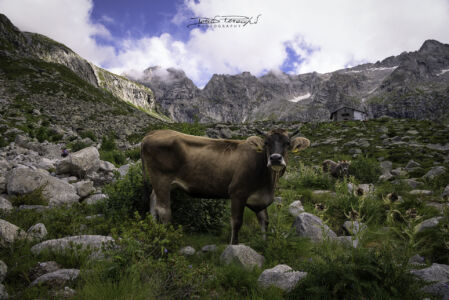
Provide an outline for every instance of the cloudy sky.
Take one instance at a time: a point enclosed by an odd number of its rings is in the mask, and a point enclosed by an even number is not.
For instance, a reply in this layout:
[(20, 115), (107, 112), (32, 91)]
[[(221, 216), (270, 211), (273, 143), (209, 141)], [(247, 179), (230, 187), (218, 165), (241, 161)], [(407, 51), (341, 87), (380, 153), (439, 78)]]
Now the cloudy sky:
[[(43, 34), (65, 44), (83, 57), (115, 73), (132, 72), (136, 74), (151, 66), (173, 67), (183, 69), (198, 86), (203, 87), (214, 73), (234, 74), (247, 71), (259, 77), (271, 69), (297, 74), (315, 71), (323, 73), (365, 62), (372, 62), (406, 51), (416, 51), (426, 39), (435, 39), (449, 44), (449, 0), (225, 0), (172, 0), (132, 0), (128, 1), (110, 0), (0, 0), (0, 12), (6, 14), (19, 29)], [(259, 18), (256, 24), (249, 24), (243, 27), (221, 28), (188, 26), (194, 17), (210, 18), (229, 15)]]

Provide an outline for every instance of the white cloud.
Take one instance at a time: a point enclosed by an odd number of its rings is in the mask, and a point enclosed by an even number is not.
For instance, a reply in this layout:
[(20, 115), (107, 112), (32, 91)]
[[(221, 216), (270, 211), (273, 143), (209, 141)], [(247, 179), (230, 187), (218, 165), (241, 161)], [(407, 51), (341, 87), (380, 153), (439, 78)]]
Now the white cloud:
[[(189, 38), (184, 41), (177, 40), (169, 33), (137, 39), (113, 40), (119, 49), (115, 55), (112, 48), (99, 46), (94, 39), (95, 35), (114, 39), (104, 26), (90, 21), (91, 1), (49, 0), (45, 1), (29, 0), (0, 0), (0, 8), (21, 29), (40, 32), (66, 44), (81, 55), (118, 73), (134, 70), (134, 74), (154, 65), (181, 68), (200, 86), (204, 85), (213, 73), (237, 73), (247, 71), (259, 76), (268, 70), (281, 68), (288, 58), (286, 46), (302, 59), (297, 62), (290, 62), (294, 67), (293, 73), (316, 72), (327, 72), (364, 62), (372, 62), (406, 51), (416, 51), (424, 41), (430, 38), (449, 43), (449, 0), (434, 0), (430, 2), (419, 0), (338, 0), (276, 0), (230, 0), (226, 1), (212, 0), (195, 1), (187, 0), (180, 6), (172, 21), (183, 30), (189, 30)], [(230, 14), (252, 16), (261, 15), (258, 24), (249, 25), (244, 28), (205, 30), (185, 28), (191, 16), (210, 17)]]
[(90, 16), (93, 5), (91, 0), (0, 0), (0, 12), (5, 14), (20, 30), (40, 33), (66, 45), (83, 57), (97, 64), (102, 64), (114, 58), (114, 51), (113, 47), (99, 45), (95, 39), (95, 35), (106, 39), (112, 39), (111, 35), (105, 26), (99, 23), (95, 23), (90, 20)]

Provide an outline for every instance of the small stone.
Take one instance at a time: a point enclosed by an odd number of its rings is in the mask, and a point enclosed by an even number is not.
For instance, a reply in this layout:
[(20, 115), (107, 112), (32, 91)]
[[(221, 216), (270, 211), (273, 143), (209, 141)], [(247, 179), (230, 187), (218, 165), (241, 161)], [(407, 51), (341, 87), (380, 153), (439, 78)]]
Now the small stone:
[(449, 185), (447, 185), (444, 190), (442, 194), (443, 199), (447, 200), (449, 197)]
[(0, 283), (0, 298), (1, 300), (5, 299), (9, 299), (9, 294), (8, 294), (4, 285)]
[(438, 176), (445, 173), (446, 172), (446, 168), (442, 166), (434, 166), (436, 167), (432, 167), (423, 177), (423, 178), (432, 180), (433, 179)]
[(430, 190), (413, 190), (409, 192), (409, 194), (414, 195), (428, 196), (432, 195), (432, 191)]
[(359, 240), (355, 238), (352, 236), (339, 236), (335, 239), (344, 245), (351, 246), (354, 248), (357, 248)]
[(393, 176), (389, 171), (388, 173), (384, 173), (384, 174), (379, 176), (379, 181), (388, 181), (392, 179), (393, 177)]
[(345, 221), (343, 226), (344, 228), (349, 234), (356, 235), (367, 228), (368, 227), (364, 224), (360, 222), (356, 221)]
[(0, 246), (7, 246), (7, 245), (12, 243), (17, 239), (22, 239), (26, 237), (26, 233), (21, 229), (17, 226), (11, 223), (4, 220), (0, 219)]
[(421, 163), (420, 165), (419, 163), (414, 161), (415, 160), (410, 160), (405, 167), (405, 170), (410, 171), (416, 168), (421, 167)]
[(201, 250), (203, 251), (201, 252), (215, 252), (217, 250), (217, 246), (214, 244), (210, 244), (212, 245), (207, 245), (203, 246)]
[(409, 259), (408, 263), (414, 265), (420, 266), (424, 264), (425, 264), (425, 258), (421, 256), (418, 254), (417, 254), (413, 256)]
[(118, 169), (118, 171), (120, 175), (120, 177), (124, 177), (128, 172), (131, 165), (129, 164), (125, 164), (127, 165), (120, 166)]
[(220, 257), (221, 262), (227, 265), (231, 263), (235, 263), (247, 269), (251, 269), (256, 266), (261, 268), (264, 261), (264, 257), (256, 252), (251, 248), (242, 244), (237, 245), (229, 245), (223, 252)]
[(423, 269), (417, 270), (411, 270), (410, 272), (414, 275), (420, 278), (425, 281), (432, 282), (445, 282), (449, 281), (449, 265), (439, 264), (434, 262), (431, 266)]
[(390, 172), (392, 169), (392, 162), (390, 161), (382, 161), (380, 164), (380, 169), (381, 167), (382, 174), (390, 173)]
[(267, 288), (271, 286), (274, 286), (288, 292), (292, 290), (301, 279), (307, 276), (307, 272), (292, 271), (294, 270), (287, 265), (278, 265), (273, 268), (264, 270), (261, 274), (258, 279), (258, 285), (264, 288)]
[(0, 262), (0, 283), (3, 282), (6, 277), (7, 271), (7, 266), (1, 259)]
[(106, 200), (107, 198), (108, 200), (108, 196), (104, 194), (94, 194), (85, 199), (84, 202), (90, 205), (96, 204)]
[(78, 195), (82, 198), (84, 198), (91, 194), (95, 189), (94, 190), (93, 182), (89, 180), (83, 180), (85, 181), (80, 181), (73, 184), (76, 190)]
[(179, 251), (179, 253), (183, 255), (190, 256), (194, 255), (196, 251), (195, 250), (194, 248), (190, 246), (188, 246), (181, 248)]
[(288, 209), (291, 216), (296, 217), (301, 213), (305, 211), (302, 204), (300, 200), (295, 200), (297, 201), (293, 201), (289, 206), (289, 209)]
[(419, 224), (415, 226), (415, 229), (416, 233), (422, 232), (422, 231), (426, 229), (431, 228), (438, 226), (439, 222), (443, 217), (434, 217), (429, 219), (428, 219)]
[(322, 220), (318, 217), (309, 213), (304, 212), (297, 216), (293, 225), (293, 226), (297, 235), (307, 237), (316, 242), (321, 241), (326, 238), (335, 239), (337, 236), (328, 226), (324, 224)]
[(9, 212), (13, 209), (13, 207), (10, 201), (9, 201), (3, 197), (0, 196), (0, 211)]
[(44, 224), (40, 223), (38, 223), (29, 228), (27, 232), (27, 236), (33, 240), (40, 240), (44, 239), (47, 235), (47, 230)]
[(107, 161), (102, 161), (101, 159), (99, 170), (103, 172), (112, 172), (117, 170), (117, 168), (111, 162)]
[(39, 277), (45, 274), (53, 272), (61, 268), (59, 264), (57, 262), (53, 261), (48, 261), (44, 262), (38, 262), (37, 265), (30, 270), (30, 274), (31, 280), (34, 280)]
[(403, 179), (402, 181), (408, 185), (412, 188), (415, 189), (424, 185), (425, 184), (421, 182), (414, 179)]
[(60, 269), (53, 272), (45, 274), (39, 277), (33, 281), (30, 285), (31, 286), (42, 285), (47, 285), (53, 287), (58, 286), (62, 286), (70, 282), (71, 282), (75, 281), (78, 277), (80, 272), (78, 269)]

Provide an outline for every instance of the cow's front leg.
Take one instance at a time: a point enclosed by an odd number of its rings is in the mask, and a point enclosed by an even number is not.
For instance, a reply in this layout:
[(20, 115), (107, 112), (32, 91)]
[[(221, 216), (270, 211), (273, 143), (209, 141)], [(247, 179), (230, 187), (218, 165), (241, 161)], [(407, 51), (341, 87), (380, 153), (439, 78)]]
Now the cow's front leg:
[(231, 201), (231, 225), (232, 229), (231, 240), (230, 244), (234, 245), (239, 243), (238, 242), (238, 233), (242, 225), (243, 219), (243, 213), (245, 205), (245, 201), (241, 198), (232, 198)]
[(266, 240), (266, 233), (268, 225), (269, 222), (268, 217), (267, 209), (266, 208), (256, 213), (257, 218), (261, 227), (262, 235), (263, 239)]

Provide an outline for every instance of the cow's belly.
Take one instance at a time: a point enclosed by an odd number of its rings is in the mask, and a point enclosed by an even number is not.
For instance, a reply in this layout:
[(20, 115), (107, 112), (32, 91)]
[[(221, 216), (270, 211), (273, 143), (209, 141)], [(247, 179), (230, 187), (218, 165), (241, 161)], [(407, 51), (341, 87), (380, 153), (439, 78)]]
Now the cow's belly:
[(247, 200), (246, 205), (252, 209), (260, 210), (265, 208), (269, 206), (273, 201), (273, 196), (269, 191), (265, 190), (260, 190), (253, 193), (249, 196)]
[(179, 189), (185, 192), (189, 195), (193, 197), (202, 198), (215, 198), (219, 199), (224, 198), (229, 198), (228, 189), (228, 185), (218, 185), (212, 181), (200, 182), (202, 183), (196, 182), (190, 182), (187, 180), (179, 179), (179, 178), (172, 181), (171, 185), (172, 189)]

